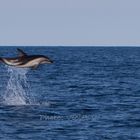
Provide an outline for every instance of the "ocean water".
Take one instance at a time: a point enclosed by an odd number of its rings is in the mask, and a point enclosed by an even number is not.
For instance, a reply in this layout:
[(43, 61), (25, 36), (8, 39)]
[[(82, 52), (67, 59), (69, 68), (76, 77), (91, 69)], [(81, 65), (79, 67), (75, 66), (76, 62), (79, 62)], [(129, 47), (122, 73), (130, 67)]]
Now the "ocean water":
[[(5, 66), (4, 64), (0, 63), (0, 140), (48, 140), (140, 140), (140, 48), (132, 47), (19, 47), (29, 54), (41, 54), (49, 56), (55, 63), (47, 65), (41, 65), (37, 70), (23, 69)], [(0, 57), (12, 57), (17, 56), (16, 47), (1, 47), (0, 52)]]

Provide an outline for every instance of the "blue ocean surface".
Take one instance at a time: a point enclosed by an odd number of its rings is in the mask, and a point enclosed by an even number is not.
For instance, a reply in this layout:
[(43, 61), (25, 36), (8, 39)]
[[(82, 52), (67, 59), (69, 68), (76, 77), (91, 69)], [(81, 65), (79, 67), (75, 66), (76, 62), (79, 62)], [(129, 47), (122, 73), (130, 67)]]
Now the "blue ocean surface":
[[(10, 67), (0, 63), (0, 140), (19, 140), (17, 139), (26, 140), (140, 140), (140, 48), (136, 47), (18, 47), (24, 50), (28, 54), (39, 54), (46, 55), (51, 58), (54, 62), (53, 64), (45, 64), (34, 70)], [(0, 57), (13, 57), (17, 56), (16, 47), (0, 47)]]

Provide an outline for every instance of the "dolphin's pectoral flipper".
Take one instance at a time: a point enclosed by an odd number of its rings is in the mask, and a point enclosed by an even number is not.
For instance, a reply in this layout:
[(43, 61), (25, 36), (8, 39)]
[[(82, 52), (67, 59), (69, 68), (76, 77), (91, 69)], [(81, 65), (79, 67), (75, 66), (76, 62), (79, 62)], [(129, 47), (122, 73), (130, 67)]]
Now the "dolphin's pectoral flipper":
[(37, 64), (31, 67), (32, 70), (36, 69), (39, 65), (40, 64)]
[(17, 48), (17, 50), (19, 53), (20, 58), (21, 57), (26, 56), (28, 55), (23, 51), (21, 49)]

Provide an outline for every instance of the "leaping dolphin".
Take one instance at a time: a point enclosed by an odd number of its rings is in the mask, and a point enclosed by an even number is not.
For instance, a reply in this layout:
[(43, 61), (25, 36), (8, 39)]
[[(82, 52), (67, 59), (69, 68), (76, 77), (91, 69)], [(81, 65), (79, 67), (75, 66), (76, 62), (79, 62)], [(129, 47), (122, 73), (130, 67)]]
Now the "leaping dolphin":
[(12, 66), (20, 68), (30, 68), (34, 69), (36, 68), (41, 64), (53, 63), (54, 62), (47, 57), (48, 56), (40, 55), (28, 55), (23, 51), (21, 49), (17, 49), (18, 53), (19, 51), (19, 56), (14, 58), (2, 58), (1, 56), (0, 61), (10, 66)]

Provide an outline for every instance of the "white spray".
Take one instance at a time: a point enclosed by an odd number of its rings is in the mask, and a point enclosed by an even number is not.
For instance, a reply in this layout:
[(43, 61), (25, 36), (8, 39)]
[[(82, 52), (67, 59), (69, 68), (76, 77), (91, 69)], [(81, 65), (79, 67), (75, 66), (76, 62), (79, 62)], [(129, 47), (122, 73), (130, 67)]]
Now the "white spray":
[(10, 77), (8, 81), (5, 93), (3, 97), (3, 103), (7, 105), (23, 105), (34, 104), (34, 100), (33, 95), (29, 94), (29, 90), (30, 88), (28, 83), (27, 82), (27, 74), (29, 70), (30, 69), (23, 69), (11, 67), (8, 66), (7, 69), (8, 67), (8, 73), (10, 76)]

